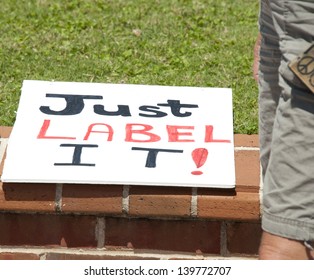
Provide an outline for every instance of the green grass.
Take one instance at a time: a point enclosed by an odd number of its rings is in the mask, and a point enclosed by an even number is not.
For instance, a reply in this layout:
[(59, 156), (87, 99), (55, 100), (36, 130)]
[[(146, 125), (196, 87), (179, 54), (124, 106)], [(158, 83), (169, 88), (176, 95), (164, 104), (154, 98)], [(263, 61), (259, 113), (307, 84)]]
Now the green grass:
[(257, 117), (257, 86), (252, 76), (253, 48), (257, 32), (258, 0), (77, 0), (2, 0), (0, 11), (0, 125), (13, 125), (18, 103), (22, 81), (26, 79), (115, 83), (148, 84), (185, 86), (218, 87), (229, 87), (233, 89), (234, 114), (234, 133), (257, 133), (258, 126)]

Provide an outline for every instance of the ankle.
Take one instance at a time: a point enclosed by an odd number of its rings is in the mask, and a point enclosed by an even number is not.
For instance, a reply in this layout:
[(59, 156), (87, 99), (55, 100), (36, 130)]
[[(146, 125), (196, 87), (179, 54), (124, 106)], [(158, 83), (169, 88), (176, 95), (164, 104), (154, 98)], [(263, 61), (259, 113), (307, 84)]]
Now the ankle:
[(311, 258), (310, 250), (306, 248), (302, 242), (295, 240), (293, 240), (278, 236), (270, 234), (271, 233), (264, 232), (262, 236), (259, 252), (259, 259), (262, 260), (306, 260)]

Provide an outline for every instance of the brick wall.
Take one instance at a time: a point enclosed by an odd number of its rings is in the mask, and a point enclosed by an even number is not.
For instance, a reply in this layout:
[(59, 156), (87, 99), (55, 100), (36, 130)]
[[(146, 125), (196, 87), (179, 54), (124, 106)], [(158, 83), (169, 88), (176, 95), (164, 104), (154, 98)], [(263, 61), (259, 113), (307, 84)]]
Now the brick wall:
[[(258, 139), (257, 135), (235, 135), (236, 185), (236, 190), (142, 186), (114, 185), (41, 184), (0, 183), (0, 259), (163, 259), (256, 258), (261, 234), (260, 221), (259, 183), (260, 178)], [(0, 159), (11, 130), (11, 127), (0, 127)], [(0, 174), (3, 167), (3, 160), (0, 166)]]

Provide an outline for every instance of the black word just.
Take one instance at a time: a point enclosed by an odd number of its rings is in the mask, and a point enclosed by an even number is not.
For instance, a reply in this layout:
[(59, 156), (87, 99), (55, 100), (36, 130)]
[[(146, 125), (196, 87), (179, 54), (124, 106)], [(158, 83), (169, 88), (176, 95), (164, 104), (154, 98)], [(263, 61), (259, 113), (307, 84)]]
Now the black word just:
[[(52, 98), (62, 98), (66, 103), (65, 107), (61, 110), (58, 111), (54, 110), (49, 106), (40, 106), (39, 110), (43, 113), (49, 115), (61, 115), (67, 116), (80, 114), (83, 110), (85, 106), (85, 100), (102, 100), (104, 96), (98, 95), (81, 95), (63, 94), (47, 93), (45, 97)], [(164, 117), (168, 115), (167, 113), (161, 110), (161, 107), (166, 107), (170, 108), (171, 114), (176, 117), (188, 117), (192, 115), (192, 113), (183, 109), (199, 108), (197, 104), (181, 104), (180, 100), (174, 100), (170, 99), (165, 103), (158, 103), (157, 106), (145, 105), (139, 106), (139, 116), (143, 117), (152, 118), (159, 118)], [(117, 105), (117, 110), (111, 111), (106, 110), (104, 105), (98, 104), (94, 104), (93, 109), (95, 114), (107, 116), (115, 116), (132, 117), (129, 105)]]

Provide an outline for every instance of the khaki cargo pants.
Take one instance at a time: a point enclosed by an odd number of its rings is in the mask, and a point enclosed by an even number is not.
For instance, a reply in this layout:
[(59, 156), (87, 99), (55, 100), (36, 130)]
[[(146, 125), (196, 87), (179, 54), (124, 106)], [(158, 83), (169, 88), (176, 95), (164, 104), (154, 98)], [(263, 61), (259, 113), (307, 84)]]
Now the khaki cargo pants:
[(314, 0), (303, 1), (281, 0), (261, 0), (261, 4), (259, 24), (262, 37), (260, 52), (259, 77), (259, 95), (260, 125), (259, 129), (261, 160), (264, 184), (263, 191), (263, 206), (262, 227), (267, 232), (284, 237), (304, 241), (314, 241), (314, 95), (292, 72), (287, 64), (311, 46), (314, 42)]

